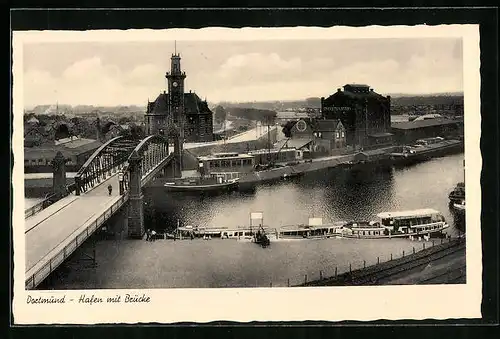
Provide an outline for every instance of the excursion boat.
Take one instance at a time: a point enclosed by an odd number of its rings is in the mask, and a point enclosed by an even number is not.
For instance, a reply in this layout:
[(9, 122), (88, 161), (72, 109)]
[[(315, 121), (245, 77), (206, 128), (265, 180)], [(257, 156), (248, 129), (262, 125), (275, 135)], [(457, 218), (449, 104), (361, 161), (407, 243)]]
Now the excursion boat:
[(279, 229), (278, 234), (278, 239), (287, 239), (291, 240), (296, 239), (324, 239), (337, 237), (341, 235), (341, 231), (345, 223), (341, 222), (330, 224), (322, 224), (313, 225), (310, 221), (308, 225), (303, 224), (287, 226), (283, 226)]
[(370, 239), (383, 238), (391, 238), (395, 237), (410, 238), (431, 237), (437, 235), (441, 235), (444, 230), (449, 227), (444, 217), (440, 212), (433, 209), (420, 209), (416, 210), (393, 212), (382, 212), (377, 215), (379, 220), (367, 222), (366, 221), (356, 222), (352, 222), (345, 224), (342, 230), (342, 237), (351, 238), (366, 238)]
[(449, 194), (448, 196), (450, 201), (450, 203), (454, 204), (456, 203), (460, 203), (465, 200), (465, 182), (461, 182), (456, 185), (456, 187)]
[(400, 147), (390, 154), (391, 159), (395, 165), (404, 165), (416, 163), (428, 160), (432, 158), (454, 152), (463, 151), (463, 141), (451, 139), (447, 140), (441, 137), (420, 139), (416, 141), (414, 145), (406, 145)]
[(237, 178), (229, 178), (223, 174), (217, 174), (206, 177), (194, 177), (175, 179), (171, 181), (164, 183), (164, 188), (169, 191), (186, 192), (193, 192), (216, 191), (229, 191), (233, 190), (237, 188), (239, 179)]

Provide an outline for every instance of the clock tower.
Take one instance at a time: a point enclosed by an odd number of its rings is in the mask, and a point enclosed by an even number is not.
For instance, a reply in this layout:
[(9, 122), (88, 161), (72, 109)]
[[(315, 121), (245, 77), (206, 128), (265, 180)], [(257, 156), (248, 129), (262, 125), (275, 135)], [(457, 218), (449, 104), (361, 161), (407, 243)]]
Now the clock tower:
[(168, 125), (173, 127), (172, 132), (174, 132), (174, 151), (176, 162), (176, 176), (181, 175), (182, 163), (182, 157), (184, 137), (185, 118), (184, 99), (184, 80), (186, 77), (186, 73), (181, 71), (180, 59), (180, 54), (176, 54), (174, 53), (171, 58), (171, 71), (166, 73), (167, 84), (168, 88), (168, 101), (169, 121)]

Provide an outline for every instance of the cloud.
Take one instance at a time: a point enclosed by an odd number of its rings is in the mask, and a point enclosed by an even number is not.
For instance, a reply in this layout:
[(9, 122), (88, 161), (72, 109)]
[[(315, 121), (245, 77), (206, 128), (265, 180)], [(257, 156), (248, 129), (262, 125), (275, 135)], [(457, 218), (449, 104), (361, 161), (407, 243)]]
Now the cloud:
[(229, 81), (233, 84), (240, 84), (249, 81), (271, 81), (273, 78), (286, 76), (291, 72), (300, 72), (302, 68), (302, 61), (298, 57), (286, 59), (275, 53), (264, 54), (258, 53), (249, 53), (245, 54), (240, 54), (232, 56), (226, 59), (224, 63), (217, 69), (216, 76), (224, 80)]
[(347, 83), (361, 83), (368, 84), (381, 94), (388, 93), (424, 93), (451, 92), (463, 90), (463, 85), (461, 67), (461, 61), (453, 60), (448, 58), (428, 56), (412, 56), (405, 62), (401, 63), (392, 59), (380, 60), (369, 62), (360, 62), (344, 66), (330, 72), (331, 79), (337, 87), (341, 86)]
[[(346, 45), (308, 42), (307, 48), (298, 43), (284, 46), (277, 44), (272, 45), (255, 42), (244, 44), (208, 45), (192, 45), (190, 51), (183, 54), (182, 67), (187, 75), (185, 89), (192, 90), (211, 101), (238, 101), (300, 99), (310, 96), (327, 96), (346, 83), (366, 83), (382, 94), (393, 93), (421, 93), (458, 91), (463, 90), (461, 45), (455, 42), (446, 44), (442, 41), (418, 44), (386, 40), (382, 46), (352, 41)], [(89, 50), (88, 46), (82, 44), (78, 53), (68, 53), (72, 49), (64, 48), (60, 54), (47, 49), (45, 58), (32, 58), (25, 63), (24, 86), (25, 105), (50, 104), (56, 103), (110, 105), (145, 104), (148, 98), (153, 101), (166, 87), (165, 72), (169, 69), (168, 53), (154, 51), (145, 55), (133, 54), (144, 45), (123, 46), (118, 50), (112, 46), (91, 49), (94, 54), (80, 52)], [(58, 55), (63, 55), (57, 64), (49, 56), (57, 59)], [(28, 55), (40, 55), (40, 51)]]
[(59, 77), (55, 77), (48, 72), (36, 70), (28, 70), (24, 76), (24, 97), (25, 105), (51, 104), (57, 101), (61, 103), (77, 104), (115, 105), (145, 104), (148, 98), (156, 95), (164, 86), (162, 79), (162, 73), (159, 68), (151, 64), (138, 65), (128, 72), (124, 72), (114, 65), (104, 65), (99, 57), (94, 57), (76, 61), (65, 69)]

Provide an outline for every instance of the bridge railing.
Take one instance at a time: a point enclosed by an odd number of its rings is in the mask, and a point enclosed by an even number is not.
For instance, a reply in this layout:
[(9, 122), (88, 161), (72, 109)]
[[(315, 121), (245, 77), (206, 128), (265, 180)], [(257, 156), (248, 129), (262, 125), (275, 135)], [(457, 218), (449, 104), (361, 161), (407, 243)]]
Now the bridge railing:
[(125, 139), (123, 136), (118, 136), (108, 141), (96, 150), (87, 160), (75, 176), (76, 191), (75, 191), (76, 195), (80, 195), (81, 192), (85, 192), (104, 180), (108, 177), (122, 168), (136, 144), (134, 141)]
[[(94, 221), (77, 230), (67, 238), (74, 237), (71, 241), (48, 259), (47, 262), (26, 277), (25, 286), (27, 290), (35, 288), (45, 279), (81, 245), (84, 242), (110, 218), (128, 199), (128, 193), (120, 196), (119, 200), (107, 209)], [(51, 256), (50, 252), (47, 256)]]
[(36, 204), (26, 209), (25, 210), (25, 218), (31, 217), (32, 216), (39, 212), (48, 207), (57, 201), (67, 196), (76, 190), (76, 185), (77, 184), (73, 183), (71, 184), (66, 186), (66, 191), (63, 195), (58, 197), (57, 194), (53, 193), (46, 196), (43, 200)]
[(125, 164), (121, 170), (123, 176), (120, 180), (120, 190), (121, 194), (125, 193), (130, 188), (130, 184), (131, 172), (130, 174), (131, 163), (135, 161), (140, 161), (141, 164), (140, 169), (140, 177), (142, 178), (150, 172), (170, 154), (169, 151), (168, 140), (162, 135), (151, 135), (141, 141), (129, 155)]

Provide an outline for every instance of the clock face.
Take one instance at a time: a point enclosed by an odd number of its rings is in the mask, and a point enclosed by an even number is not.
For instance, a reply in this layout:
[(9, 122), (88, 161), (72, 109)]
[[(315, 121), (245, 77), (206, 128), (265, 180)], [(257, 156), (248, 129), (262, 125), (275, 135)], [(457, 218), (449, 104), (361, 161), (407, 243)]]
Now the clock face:
[(173, 85), (175, 87), (177, 87), (178, 83), (177, 85), (177, 82), (173, 82), (172, 86)]
[(296, 127), (298, 131), (302, 132), (306, 130), (307, 126), (306, 122), (303, 120), (299, 120), (296, 125)]

